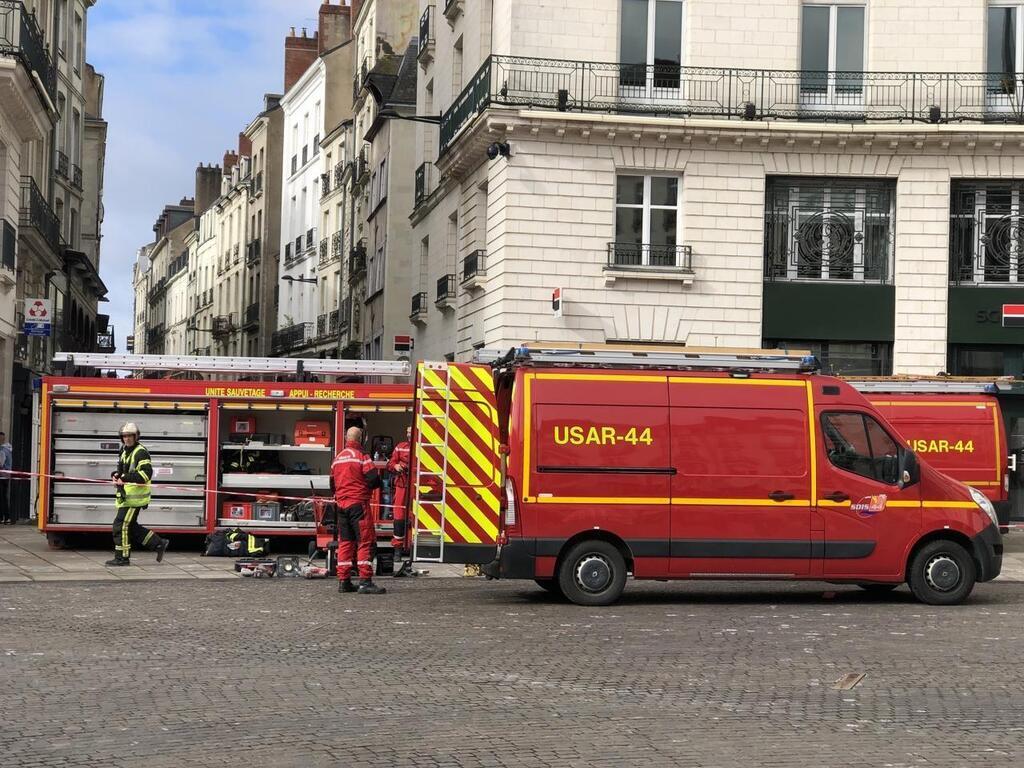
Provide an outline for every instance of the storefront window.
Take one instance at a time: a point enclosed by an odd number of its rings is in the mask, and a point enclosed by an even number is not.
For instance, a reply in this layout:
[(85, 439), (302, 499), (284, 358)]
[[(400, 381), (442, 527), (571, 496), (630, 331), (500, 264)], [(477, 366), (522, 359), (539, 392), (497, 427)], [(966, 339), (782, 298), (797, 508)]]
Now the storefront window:
[(809, 350), (821, 363), (823, 373), (840, 376), (886, 376), (892, 374), (892, 344), (888, 342), (840, 342), (805, 340), (764, 340), (765, 349)]
[(954, 283), (1024, 283), (1024, 185), (1020, 182), (997, 182), (960, 181), (953, 184), (951, 192), (950, 233), (950, 280)]
[(961, 376), (1012, 376), (1021, 377), (1024, 372), (1024, 347), (1014, 346), (980, 345), (974, 346), (955, 345), (951, 348), (949, 357), (951, 370), (951, 374)]

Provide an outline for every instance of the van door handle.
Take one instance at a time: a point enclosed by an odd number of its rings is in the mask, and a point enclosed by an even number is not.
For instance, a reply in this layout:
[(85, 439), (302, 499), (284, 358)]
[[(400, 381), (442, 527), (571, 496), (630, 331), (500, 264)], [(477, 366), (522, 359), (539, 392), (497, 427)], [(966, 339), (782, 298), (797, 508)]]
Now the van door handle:
[(826, 496), (822, 497), (825, 500), (836, 502), (848, 501), (850, 498), (848, 494), (836, 491)]
[(776, 502), (781, 502), (787, 500), (791, 500), (795, 498), (793, 494), (782, 491), (776, 491), (770, 492), (767, 497)]

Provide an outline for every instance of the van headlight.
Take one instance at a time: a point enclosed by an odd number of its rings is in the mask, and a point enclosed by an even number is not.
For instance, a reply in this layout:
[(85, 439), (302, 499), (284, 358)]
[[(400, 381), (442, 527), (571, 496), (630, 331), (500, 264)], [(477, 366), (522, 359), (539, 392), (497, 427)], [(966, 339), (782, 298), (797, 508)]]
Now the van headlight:
[(994, 525), (998, 527), (999, 523), (994, 507), (991, 502), (983, 493), (972, 487), (967, 486), (973, 501), (988, 515)]

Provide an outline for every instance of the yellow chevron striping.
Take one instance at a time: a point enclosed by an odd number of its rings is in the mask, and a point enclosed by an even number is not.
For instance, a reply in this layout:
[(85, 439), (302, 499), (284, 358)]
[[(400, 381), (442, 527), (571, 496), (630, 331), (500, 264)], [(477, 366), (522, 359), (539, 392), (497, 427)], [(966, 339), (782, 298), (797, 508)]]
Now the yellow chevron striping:
[[(448, 418), (448, 432), (455, 437), (459, 444), (470, 456), (483, 472), (483, 477), (493, 479), (496, 473), (493, 465), (472, 443), (466, 436), (460, 425), (454, 419)], [(454, 413), (463, 421), (473, 422), (473, 418), (464, 414), (456, 403), (449, 403), (449, 418)], [(426, 410), (431, 411), (433, 415), (443, 415), (443, 411), (439, 406), (425, 403)], [(485, 437), (487, 443), (491, 442), (490, 437)]]
[(489, 405), (489, 399), (484, 392), (479, 391), (473, 382), (469, 380), (463, 372), (456, 368), (451, 369), (451, 378), (454, 379), (456, 384), (467, 393), (471, 402)]
[(418, 504), (417, 511), (417, 517), (424, 520), (428, 525), (427, 529), (419, 528), (420, 532), (432, 535), (437, 535), (437, 532), (441, 532), (446, 543), (453, 542), (451, 538), (446, 532), (442, 531), (440, 524), (434, 521), (432, 517), (426, 513), (422, 506)]
[(484, 390), (489, 392), (494, 389), (494, 383), (493, 374), (491, 370), (480, 365), (468, 365), (467, 369), (477, 376), (480, 380), (484, 388)]
[[(459, 517), (458, 512), (449, 505), (444, 503), (443, 519), (446, 525), (450, 523), (455, 530), (469, 543), (483, 543), (478, 535), (469, 528)], [(422, 460), (431, 472), (441, 472), (441, 467), (431, 458), (425, 455)], [(458, 488), (449, 486), (446, 492), (458, 498)], [(462, 494), (466, 501), (467, 508), (472, 506), (468, 499)], [(486, 532), (488, 527), (482, 526)], [(474, 520), (478, 517), (473, 514)], [(494, 535), (496, 539), (497, 532), (495, 531)]]
[[(498, 503), (494, 490), (485, 483), (481, 484), (477, 478), (453, 451), (447, 451), (447, 458), (448, 467), (455, 470), (466, 482), (470, 486), (480, 493), (486, 503), (492, 507)], [(425, 435), (430, 442), (436, 444), (444, 443), (441, 437), (434, 431), (432, 426), (423, 421), (420, 426), (421, 433)], [(446, 484), (456, 486), (460, 483), (453, 476), (445, 477)], [(424, 450), (420, 456), (421, 461), (425, 458), (430, 459)], [(441, 468), (438, 464), (431, 471), (440, 472)]]

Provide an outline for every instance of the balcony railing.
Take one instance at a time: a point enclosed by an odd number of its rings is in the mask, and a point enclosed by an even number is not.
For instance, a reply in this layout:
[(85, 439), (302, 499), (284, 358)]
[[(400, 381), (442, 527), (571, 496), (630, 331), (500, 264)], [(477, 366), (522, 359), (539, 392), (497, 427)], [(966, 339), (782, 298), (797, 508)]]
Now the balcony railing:
[(22, 176), (20, 184), (19, 226), (34, 228), (52, 249), (55, 254), (60, 248), (60, 222), (36, 184), (32, 177)]
[(662, 271), (667, 270), (677, 270), (683, 272), (692, 272), (692, 247), (687, 245), (662, 245), (609, 242), (608, 247), (608, 258), (607, 267), (611, 269), (642, 270)]
[(342, 186), (345, 169), (344, 163), (338, 162), (335, 166), (333, 171), (334, 179), (334, 188), (337, 189)]
[(938, 123), (953, 122), (1024, 123), (1024, 73), (907, 72), (840, 72), (738, 69), (593, 62), (500, 56), (490, 56), (441, 119), (440, 150), (445, 152), (457, 133), (489, 104), (583, 112), (722, 117), (727, 119), (853, 122), (884, 121)]
[(312, 338), (313, 323), (308, 322), (295, 324), (272, 333), (271, 345), (272, 353), (276, 355), (300, 349), (308, 345)]
[(262, 254), (261, 240), (260, 238), (256, 238), (247, 245), (246, 258), (246, 266), (254, 266), (260, 262)]
[(328, 316), (327, 313), (318, 315), (316, 334), (318, 338), (327, 335)]
[(339, 331), (343, 331), (349, 328), (352, 311), (352, 299), (349, 297), (342, 301), (338, 319)]
[(256, 327), (259, 323), (259, 303), (252, 303), (247, 306), (244, 315), (244, 326), (248, 328)]
[(302, 255), (303, 251), (303, 239), (301, 235), (295, 239), (293, 253), (294, 258), (297, 259)]
[(366, 274), (366, 253), (365, 246), (359, 245), (352, 250), (350, 255), (349, 266), (349, 272), (350, 280), (354, 280)]
[(240, 244), (236, 243), (233, 247), (232, 252), (232, 259), (234, 263), (238, 263), (240, 260)]
[(229, 335), (236, 330), (234, 323), (233, 315), (229, 314), (214, 317), (212, 323), (212, 334), (214, 338), (222, 338)]
[(62, 151), (56, 150), (56, 157), (55, 170), (56, 175), (67, 180), (69, 178), (70, 170), (70, 163), (68, 155)]
[(414, 200), (414, 206), (420, 205), (430, 194), (432, 190), (434, 165), (429, 162), (423, 162), (417, 169), (415, 173)]
[(486, 272), (486, 252), (482, 249), (477, 249), (470, 253), (463, 259), (462, 278), (462, 282), (465, 283), (484, 275)]
[(343, 233), (339, 231), (333, 234), (331, 238), (331, 261), (341, 258), (343, 250)]
[(426, 292), (418, 292), (412, 296), (410, 318), (413, 319), (421, 318), (427, 312), (428, 297)]
[(263, 190), (263, 171), (259, 171), (256, 175), (254, 179), (253, 194), (260, 194)]
[(329, 242), (328, 238), (321, 238), (319, 245), (319, 265), (323, 266), (327, 264), (329, 260)]
[(339, 310), (333, 310), (328, 315), (328, 334), (332, 336), (338, 334), (340, 327), (340, 314)]
[(456, 294), (456, 280), (454, 274), (446, 274), (438, 279), (436, 285), (436, 295), (435, 304), (445, 304), (453, 301)]
[(434, 33), (434, 6), (428, 5), (421, 16), (419, 24), (419, 45), (417, 54), (420, 61), (424, 64), (432, 59), (435, 44)]
[(315, 228), (311, 228), (307, 230), (306, 237), (306, 249), (309, 250), (314, 248), (315, 244)]
[(34, 13), (27, 12), (21, 0), (0, 0), (0, 55), (18, 58), (29, 72), (37, 74), (44, 89), (51, 102), (56, 102), (56, 73)]
[(72, 164), (72, 175), (71, 182), (74, 187), (80, 190), (83, 190), (83, 170), (77, 165)]

